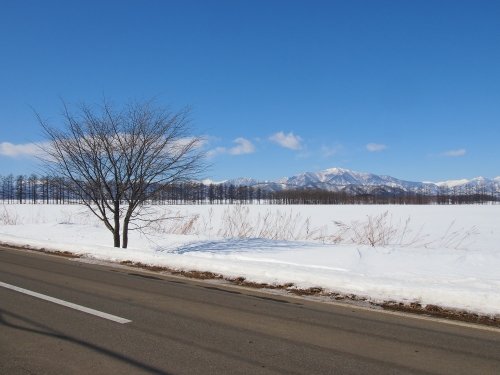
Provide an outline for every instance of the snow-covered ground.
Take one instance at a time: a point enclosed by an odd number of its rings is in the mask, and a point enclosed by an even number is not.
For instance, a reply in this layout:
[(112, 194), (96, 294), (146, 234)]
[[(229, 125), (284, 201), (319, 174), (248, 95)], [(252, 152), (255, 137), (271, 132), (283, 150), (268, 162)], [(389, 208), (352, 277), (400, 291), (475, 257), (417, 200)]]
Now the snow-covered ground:
[(500, 205), (442, 206), (272, 206), (263, 205), (243, 206), (158, 206), (151, 209), (179, 219), (165, 221), (149, 229), (148, 236), (132, 231), (129, 249), (113, 249), (111, 234), (80, 206), (34, 205), (0, 205), (0, 242), (83, 254), (89, 258), (110, 261), (131, 261), (185, 270), (211, 271), (229, 277), (244, 277), (249, 281), (274, 284), (294, 283), (298, 288), (321, 287), (329, 291), (361, 296), (377, 302), (386, 301), (416, 302), (500, 316)]

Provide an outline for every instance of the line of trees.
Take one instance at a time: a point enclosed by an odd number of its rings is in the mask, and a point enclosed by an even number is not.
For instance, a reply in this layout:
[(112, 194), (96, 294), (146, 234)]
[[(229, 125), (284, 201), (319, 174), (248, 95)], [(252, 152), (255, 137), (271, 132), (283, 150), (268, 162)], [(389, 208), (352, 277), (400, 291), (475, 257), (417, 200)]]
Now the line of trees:
[[(162, 186), (153, 186), (156, 192), (147, 203), (156, 204), (278, 204), (426, 204), (482, 204), (490, 202), (500, 201), (500, 192), (492, 190), (488, 191), (483, 187), (441, 188), (434, 194), (427, 192), (407, 192), (401, 191), (390, 193), (381, 190), (372, 194), (362, 193), (335, 192), (323, 190), (308, 190), (300, 189), (276, 191), (269, 191), (259, 187), (227, 185), (223, 184), (179, 183)], [(5, 203), (69, 204), (80, 204), (84, 192), (75, 193), (75, 187), (66, 180), (60, 177), (31, 175), (10, 175), (0, 177), (0, 199)]]
[(0, 199), (5, 203), (41, 203), (50, 204), (79, 203), (67, 188), (62, 178), (58, 177), (43, 176), (41, 177), (35, 174), (27, 175), (16, 175), (10, 174), (6, 176), (0, 176)]

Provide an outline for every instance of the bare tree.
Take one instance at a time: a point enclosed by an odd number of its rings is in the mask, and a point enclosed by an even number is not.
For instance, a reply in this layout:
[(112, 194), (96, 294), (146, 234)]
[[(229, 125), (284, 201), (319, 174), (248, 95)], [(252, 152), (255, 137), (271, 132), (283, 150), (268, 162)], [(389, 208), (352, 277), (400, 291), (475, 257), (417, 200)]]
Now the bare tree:
[(94, 106), (83, 104), (77, 107), (76, 113), (63, 103), (63, 124), (57, 128), (50, 126), (37, 114), (38, 119), (48, 139), (48, 145), (45, 149), (44, 163), (50, 172), (63, 178), (67, 188), (73, 195), (79, 198), (88, 209), (103, 222), (107, 229), (113, 233), (114, 247), (128, 247), (128, 230), (143, 228), (159, 218), (147, 211), (147, 204), (164, 189), (170, 185), (194, 178), (202, 170), (204, 155), (201, 149), (202, 138), (191, 135), (189, 123), (189, 108), (174, 112), (156, 106), (151, 102), (133, 102), (118, 110), (106, 101), (102, 105)]

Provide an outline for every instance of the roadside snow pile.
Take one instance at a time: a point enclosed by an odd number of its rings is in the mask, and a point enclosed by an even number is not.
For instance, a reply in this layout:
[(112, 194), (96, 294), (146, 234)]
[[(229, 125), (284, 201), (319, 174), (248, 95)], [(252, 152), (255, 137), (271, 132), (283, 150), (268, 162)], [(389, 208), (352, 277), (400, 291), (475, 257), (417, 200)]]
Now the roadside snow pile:
[[(226, 206), (178, 206), (174, 208), (185, 220), (159, 228), (147, 236), (132, 231), (129, 249), (117, 249), (109, 246), (112, 241), (110, 233), (79, 206), (33, 205), (5, 205), (3, 208), (11, 220), (0, 223), (0, 242), (77, 253), (93, 259), (112, 261), (130, 261), (185, 270), (209, 271), (229, 277), (242, 277), (253, 282), (273, 284), (293, 283), (299, 288), (320, 287), (333, 292), (352, 294), (378, 302), (388, 301), (415, 302), (491, 315), (500, 315), (500, 205), (478, 206), (285, 206), (247, 206), (244, 213), (230, 213), (233, 208)], [(266, 216), (267, 226), (276, 221), (273, 215), (292, 218), (288, 226), (290, 240), (252, 237)], [(242, 233), (232, 232), (232, 238), (228, 238), (228, 215), (241, 218), (231, 224), (237, 226), (246, 220)], [(360, 237), (383, 235), (384, 239), (374, 244), (356, 237), (356, 230)], [(300, 238), (314, 232), (319, 233), (321, 227), (322, 235), (317, 238)], [(281, 226), (274, 232), (285, 237)], [(190, 221), (188, 231), (184, 224)]]

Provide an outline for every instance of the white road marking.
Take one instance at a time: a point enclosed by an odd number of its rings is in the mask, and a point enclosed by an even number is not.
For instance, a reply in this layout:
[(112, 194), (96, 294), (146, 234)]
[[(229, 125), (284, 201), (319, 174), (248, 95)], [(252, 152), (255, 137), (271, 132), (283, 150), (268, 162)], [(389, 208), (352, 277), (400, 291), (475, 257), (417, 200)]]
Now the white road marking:
[(6, 283), (0, 282), (0, 287), (2, 287), (22, 293), (37, 298), (44, 300), (67, 307), (90, 314), (122, 324), (130, 323), (132, 321), (127, 319), (93, 309), (52, 297), (39, 293), (35, 292)]

